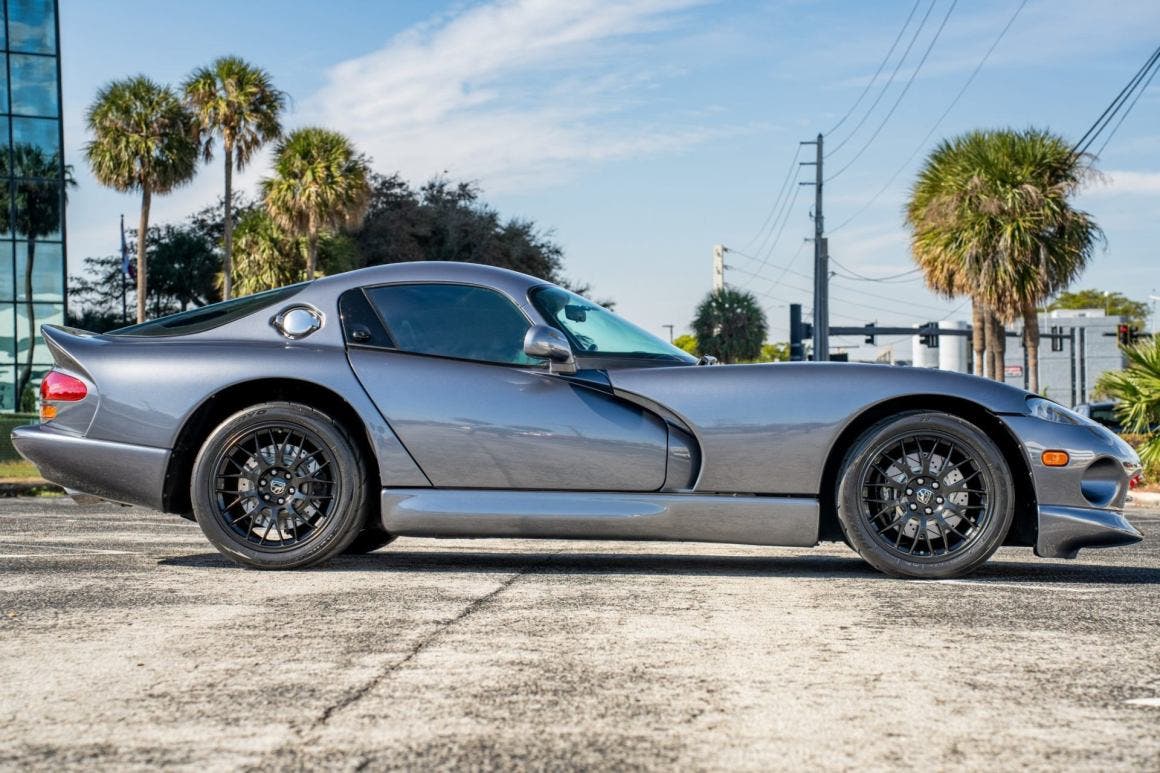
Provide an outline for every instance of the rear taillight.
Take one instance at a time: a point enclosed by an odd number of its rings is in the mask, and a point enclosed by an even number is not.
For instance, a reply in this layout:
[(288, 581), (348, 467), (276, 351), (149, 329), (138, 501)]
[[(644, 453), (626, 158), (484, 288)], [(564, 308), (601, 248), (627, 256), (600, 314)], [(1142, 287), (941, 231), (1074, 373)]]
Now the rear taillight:
[(60, 402), (74, 402), (82, 400), (87, 396), (87, 387), (83, 381), (70, 375), (56, 371), (50, 371), (42, 380), (40, 387), (41, 404), (40, 409), (40, 417), (42, 421), (47, 421), (56, 417), (57, 409), (53, 403)]

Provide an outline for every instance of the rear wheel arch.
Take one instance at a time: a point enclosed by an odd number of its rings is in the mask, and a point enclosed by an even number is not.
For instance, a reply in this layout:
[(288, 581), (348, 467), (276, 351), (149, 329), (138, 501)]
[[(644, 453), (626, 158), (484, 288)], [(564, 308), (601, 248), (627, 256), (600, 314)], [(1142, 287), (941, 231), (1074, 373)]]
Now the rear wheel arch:
[(379, 477), (375, 454), (364, 423), (354, 408), (336, 392), (311, 382), (285, 378), (251, 380), (232, 385), (206, 398), (188, 417), (177, 436), (167, 469), (163, 494), (164, 510), (192, 520), (192, 504), (190, 498), (190, 488), (194, 462), (198, 452), (212, 431), (230, 416), (250, 406), (275, 401), (299, 403), (321, 411), (340, 424), (357, 444), (367, 464), (366, 474), (373, 491), (379, 488)]
[(819, 495), (820, 512), (819, 539), (823, 541), (842, 541), (843, 537), (837, 514), (837, 490), (843, 461), (847, 452), (861, 435), (879, 422), (891, 416), (910, 411), (940, 411), (968, 421), (986, 432), (999, 448), (1012, 474), (1015, 493), (1015, 517), (1003, 543), (1007, 545), (1034, 546), (1037, 534), (1037, 503), (1029, 465), (1017, 441), (1000, 418), (981, 405), (967, 399), (942, 395), (907, 395), (882, 402), (869, 407), (860, 413), (844, 428), (831, 448), (824, 467)]

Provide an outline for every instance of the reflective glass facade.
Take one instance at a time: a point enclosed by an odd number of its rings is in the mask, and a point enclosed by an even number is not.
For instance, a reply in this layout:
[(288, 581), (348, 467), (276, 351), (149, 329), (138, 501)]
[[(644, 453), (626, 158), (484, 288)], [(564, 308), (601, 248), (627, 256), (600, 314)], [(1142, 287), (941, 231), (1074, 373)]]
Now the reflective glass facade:
[(0, 66), (0, 410), (11, 411), (20, 409), (20, 384), (25, 383), (25, 407), (52, 359), (39, 333), (40, 324), (64, 324), (66, 292), (64, 168), (63, 164), (57, 0), (0, 0), (3, 18), (0, 28), (3, 56)]

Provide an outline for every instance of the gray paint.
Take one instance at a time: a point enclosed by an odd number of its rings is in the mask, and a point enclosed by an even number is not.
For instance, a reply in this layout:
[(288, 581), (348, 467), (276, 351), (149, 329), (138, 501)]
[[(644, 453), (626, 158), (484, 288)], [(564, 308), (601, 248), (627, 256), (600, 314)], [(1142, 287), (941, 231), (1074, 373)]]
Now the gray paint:
[(386, 490), (382, 494), (384, 528), (391, 533), (407, 536), (444, 537), (500, 537), (691, 541), (808, 547), (818, 542), (818, 504), (813, 499), (665, 494), (635, 494), (450, 490)]
[(667, 442), (664, 422), (640, 408), (589, 386), (534, 370), (383, 351), (351, 349), (350, 361), (373, 399), (390, 418), (395, 431), (435, 486), (482, 488), (645, 491), (659, 490), (665, 481)]
[[(232, 386), (269, 378), (294, 379), (323, 386), (344, 398), (365, 422), (384, 485), (392, 489), (383, 516), (407, 520), (410, 529), (497, 529), (504, 534), (523, 528), (554, 535), (757, 541), (761, 544), (811, 544), (817, 533), (817, 502), (823, 468), (841, 432), (865, 410), (886, 400), (949, 395), (972, 403), (1004, 420), (1029, 460), (1048, 551), (1062, 552), (1123, 538), (1122, 527), (1104, 514), (1117, 511), (1138, 458), (1120, 441), (1097, 427), (1051, 424), (1027, 415), (1026, 392), (991, 381), (938, 371), (827, 363), (700, 367), (630, 367), (631, 361), (580, 360), (576, 377), (549, 374), (547, 368), (496, 366), (380, 351), (354, 350), (347, 357), (336, 300), (348, 288), (396, 282), (459, 282), (493, 287), (522, 308), (532, 324), (545, 323), (526, 296), (541, 280), (501, 269), (456, 263), (416, 263), (378, 267), (320, 279), (274, 307), (197, 334), (158, 338), (91, 335), (46, 326), (45, 334), (59, 367), (93, 386), (86, 401), (62, 409), (59, 420), (14, 433), (18, 449), (51, 480), (114, 500), (159, 506), (169, 452), (189, 417), (212, 396)], [(271, 324), (281, 311), (305, 304), (320, 311), (322, 326), (304, 338), (287, 339)], [(661, 488), (705, 493), (799, 495), (795, 497), (627, 495), (612, 491), (654, 491)], [(1067, 449), (1076, 461), (1066, 469), (1045, 468), (1036, 461), (1044, 448)], [(1083, 496), (1083, 485), (1112, 486), (1111, 495), (1097, 507)], [(503, 489), (484, 494), (395, 489), (432, 485), (446, 488)], [(546, 493), (545, 489), (597, 489), (590, 493)], [(803, 518), (814, 536), (804, 539)]]
[(1139, 542), (1143, 536), (1117, 511), (1057, 506), (1044, 506), (1039, 508), (1039, 530), (1035, 551), (1036, 555), (1049, 558), (1074, 559), (1081, 548), (1122, 546)]

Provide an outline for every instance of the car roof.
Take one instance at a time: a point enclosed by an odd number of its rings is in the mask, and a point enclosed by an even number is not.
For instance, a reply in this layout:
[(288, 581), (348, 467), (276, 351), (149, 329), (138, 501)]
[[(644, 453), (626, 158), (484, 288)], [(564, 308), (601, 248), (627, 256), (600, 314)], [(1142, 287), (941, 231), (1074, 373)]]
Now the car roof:
[(502, 290), (514, 296), (522, 296), (532, 287), (548, 284), (547, 280), (507, 269), (488, 265), (454, 261), (415, 261), (373, 266), (317, 279), (311, 285), (318, 290), (339, 293), (349, 288), (386, 283), (405, 282), (457, 282), (482, 285)]

